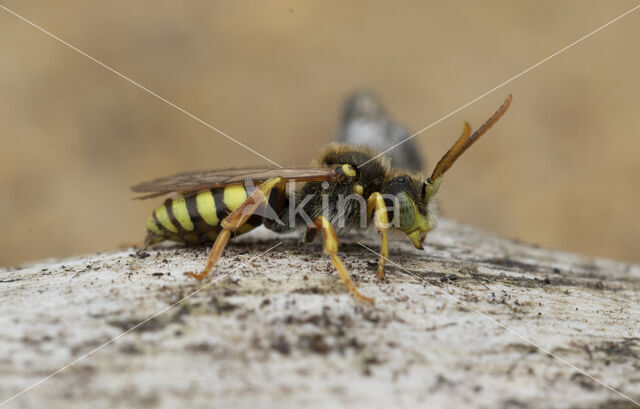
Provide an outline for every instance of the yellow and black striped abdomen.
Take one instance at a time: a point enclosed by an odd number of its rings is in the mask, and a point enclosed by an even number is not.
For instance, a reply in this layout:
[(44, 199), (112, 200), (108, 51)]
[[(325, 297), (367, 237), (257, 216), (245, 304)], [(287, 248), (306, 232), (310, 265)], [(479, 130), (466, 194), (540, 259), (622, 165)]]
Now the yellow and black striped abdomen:
[[(213, 241), (221, 229), (220, 224), (221, 220), (241, 205), (248, 196), (245, 186), (241, 185), (231, 185), (229, 186), (204, 190), (187, 196), (179, 196), (167, 199), (164, 203), (154, 211), (147, 223), (148, 234), (144, 244), (149, 245), (165, 240), (170, 240), (182, 242), (197, 243)], [(237, 234), (248, 232), (262, 223), (262, 216), (254, 215), (238, 230)]]

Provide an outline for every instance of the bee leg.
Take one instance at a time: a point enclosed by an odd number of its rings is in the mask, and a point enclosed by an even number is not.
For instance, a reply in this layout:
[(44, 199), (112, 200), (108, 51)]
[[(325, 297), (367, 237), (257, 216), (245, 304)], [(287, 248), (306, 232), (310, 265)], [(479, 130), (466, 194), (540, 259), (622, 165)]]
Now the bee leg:
[(369, 303), (373, 304), (374, 300), (359, 293), (354, 284), (344, 264), (337, 254), (338, 246), (338, 240), (335, 231), (327, 218), (323, 216), (319, 216), (314, 221), (315, 226), (322, 232), (324, 243), (324, 253), (332, 257), (332, 262), (346, 286), (355, 298), (365, 301)]
[(152, 246), (165, 240), (166, 238), (162, 236), (159, 234), (149, 231), (146, 237), (142, 246), (142, 248), (146, 249)]
[(232, 232), (234, 232), (244, 224), (255, 212), (261, 205), (268, 203), (270, 192), (277, 186), (284, 188), (284, 180), (280, 177), (276, 177), (268, 180), (263, 183), (234, 211), (222, 220), (220, 224), (223, 229), (218, 235), (210, 251), (204, 270), (198, 274), (191, 272), (184, 273), (200, 281), (208, 275), (216, 264), (224, 249), (229, 239)]
[(387, 232), (389, 225), (387, 210), (382, 195), (378, 192), (373, 192), (368, 199), (368, 218), (370, 218), (372, 212), (375, 210), (375, 225), (380, 234), (381, 240), (380, 256), (378, 266), (377, 278), (382, 280), (384, 277), (384, 266), (389, 254), (388, 245), (388, 239)]
[(303, 237), (303, 243), (307, 244), (308, 243), (312, 243), (316, 238), (319, 231), (315, 224), (313, 224), (308, 226)]

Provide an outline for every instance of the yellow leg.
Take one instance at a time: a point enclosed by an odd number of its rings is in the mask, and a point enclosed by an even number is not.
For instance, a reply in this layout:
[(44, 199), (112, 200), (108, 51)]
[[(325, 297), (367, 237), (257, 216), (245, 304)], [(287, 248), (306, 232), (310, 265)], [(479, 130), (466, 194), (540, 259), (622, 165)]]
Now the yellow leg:
[(375, 209), (375, 224), (380, 234), (381, 238), (380, 258), (379, 258), (377, 278), (380, 279), (384, 279), (384, 266), (389, 254), (388, 245), (388, 240), (387, 231), (389, 227), (388, 215), (384, 201), (381, 194), (378, 192), (374, 192), (368, 199), (368, 219)]
[(314, 221), (315, 226), (322, 232), (324, 243), (324, 252), (332, 257), (332, 262), (346, 286), (355, 298), (374, 304), (374, 299), (361, 295), (356, 288), (344, 264), (337, 254), (338, 246), (338, 240), (335, 231), (327, 218), (323, 216), (319, 216)]
[(277, 177), (267, 180), (262, 184), (234, 211), (222, 220), (220, 224), (223, 228), (216, 239), (210, 251), (205, 268), (201, 273), (197, 274), (190, 272), (185, 273), (185, 274), (198, 280), (204, 279), (211, 271), (216, 264), (224, 249), (229, 239), (232, 232), (234, 232), (243, 225), (256, 210), (263, 204), (267, 203), (269, 198), (270, 193), (275, 187), (284, 183), (283, 178)]

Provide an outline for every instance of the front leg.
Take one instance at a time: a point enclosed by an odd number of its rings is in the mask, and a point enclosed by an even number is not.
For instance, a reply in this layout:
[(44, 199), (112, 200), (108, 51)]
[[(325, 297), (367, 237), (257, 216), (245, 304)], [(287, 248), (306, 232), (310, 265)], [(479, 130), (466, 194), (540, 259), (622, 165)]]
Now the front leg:
[(373, 192), (368, 199), (367, 219), (371, 218), (371, 214), (375, 209), (375, 225), (380, 234), (381, 240), (380, 256), (378, 266), (377, 278), (382, 280), (384, 277), (384, 269), (385, 263), (388, 258), (388, 242), (387, 231), (389, 227), (388, 214), (382, 195), (378, 192)]

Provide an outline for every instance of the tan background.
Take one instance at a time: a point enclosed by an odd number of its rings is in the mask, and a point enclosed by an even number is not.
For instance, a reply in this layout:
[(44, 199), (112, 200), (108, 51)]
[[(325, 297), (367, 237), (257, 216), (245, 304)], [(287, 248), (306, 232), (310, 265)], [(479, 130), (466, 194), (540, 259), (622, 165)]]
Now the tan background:
[[(377, 91), (393, 117), (417, 131), (636, 5), (633, 1), (439, 2), (268, 2), (159, 2), (155, 1), (53, 2), (9, 0), (3, 4), (281, 164), (306, 164), (334, 134), (343, 97), (355, 89), (366, 86)], [(143, 238), (145, 219), (157, 202), (133, 202), (127, 187), (138, 181), (184, 170), (263, 164), (263, 160), (0, 9), (0, 173), (0, 265), (111, 248)], [(477, 126), (492, 113), (510, 91), (515, 97), (508, 115), (451, 170), (440, 197), (446, 215), (500, 234), (551, 247), (638, 262), (639, 255), (640, 103), (640, 14), (639, 10), (422, 134), (418, 142), (432, 165), (458, 135), (464, 119)]]

